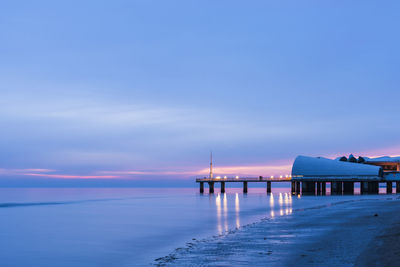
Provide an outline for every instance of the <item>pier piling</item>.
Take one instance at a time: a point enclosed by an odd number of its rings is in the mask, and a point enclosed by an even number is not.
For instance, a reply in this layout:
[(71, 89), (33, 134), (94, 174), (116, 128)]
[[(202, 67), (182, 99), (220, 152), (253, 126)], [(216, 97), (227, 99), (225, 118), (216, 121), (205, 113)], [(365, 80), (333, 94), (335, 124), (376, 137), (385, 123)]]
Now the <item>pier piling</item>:
[(204, 193), (204, 182), (200, 182), (200, 193)]
[(331, 182), (331, 194), (336, 194), (341, 193), (341, 189), (339, 185), (341, 183), (339, 182)]
[(361, 182), (360, 183), (360, 194), (364, 194), (368, 193), (368, 182), (363, 181)]
[(300, 194), (301, 190), (301, 183), (298, 181), (294, 182), (296, 183), (296, 194)]
[(343, 193), (343, 186), (344, 188), (343, 182), (338, 182), (338, 193), (341, 194)]
[(272, 185), (271, 181), (268, 181), (267, 184), (267, 193), (271, 193), (271, 185)]
[(307, 192), (307, 186), (306, 182), (302, 181), (301, 184), (301, 192), (302, 194), (306, 192)]
[(295, 194), (296, 190), (296, 182), (292, 181), (291, 184), (291, 193), (294, 194)]
[(392, 189), (393, 191), (392, 186), (392, 182), (387, 182), (386, 185), (386, 193), (388, 194), (392, 194)]
[(400, 193), (400, 182), (398, 181), (396, 181), (396, 193)]
[(243, 193), (248, 193), (248, 183), (249, 182), (245, 181), (243, 183)]
[(209, 188), (209, 193), (214, 193), (214, 182), (208, 182)]
[(321, 182), (318, 182), (316, 183), (317, 187), (317, 193), (318, 195), (321, 194)]
[(379, 182), (368, 182), (368, 193), (377, 194), (379, 193)]
[(326, 193), (326, 182), (322, 182), (322, 194), (325, 195)]
[(343, 192), (346, 194), (354, 194), (354, 182), (343, 182)]
[(225, 193), (225, 182), (221, 182), (221, 188), (220, 186), (221, 193)]

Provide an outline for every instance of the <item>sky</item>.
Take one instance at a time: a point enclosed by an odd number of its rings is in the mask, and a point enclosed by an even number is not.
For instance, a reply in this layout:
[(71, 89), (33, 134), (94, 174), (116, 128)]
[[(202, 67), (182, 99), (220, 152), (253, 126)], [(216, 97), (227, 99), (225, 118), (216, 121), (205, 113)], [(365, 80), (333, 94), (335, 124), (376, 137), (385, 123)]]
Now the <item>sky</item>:
[(154, 1), (150, 0), (116, 1), (6, 1), (0, 2), (0, 186), (136, 186), (192, 184), (194, 177), (207, 175), (210, 150), (214, 154), (215, 173), (222, 175), (270, 175), (289, 174), (296, 155), (335, 157), (350, 154), (367, 156), (400, 155), (399, 88), (400, 37), (398, 33), (400, 2), (396, 1), (190, 1)]

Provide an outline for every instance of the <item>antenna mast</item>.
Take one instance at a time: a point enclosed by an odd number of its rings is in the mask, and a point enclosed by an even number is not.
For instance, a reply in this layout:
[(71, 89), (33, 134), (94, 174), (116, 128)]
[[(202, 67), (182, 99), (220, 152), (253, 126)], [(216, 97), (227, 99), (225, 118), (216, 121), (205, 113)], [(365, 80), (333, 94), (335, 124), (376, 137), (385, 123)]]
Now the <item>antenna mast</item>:
[(210, 153), (210, 169), (209, 178), (212, 179), (213, 177), (213, 173), (212, 158), (212, 150)]

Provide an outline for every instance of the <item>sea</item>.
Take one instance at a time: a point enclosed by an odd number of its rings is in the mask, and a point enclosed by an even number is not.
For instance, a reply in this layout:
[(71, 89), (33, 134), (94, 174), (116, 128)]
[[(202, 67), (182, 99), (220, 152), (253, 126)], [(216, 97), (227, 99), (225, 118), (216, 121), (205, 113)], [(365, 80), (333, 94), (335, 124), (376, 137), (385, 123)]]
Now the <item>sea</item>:
[(265, 188), (249, 188), (249, 193), (243, 194), (241, 188), (228, 188), (225, 194), (218, 193), (219, 189), (213, 194), (200, 194), (198, 188), (4, 188), (0, 190), (0, 266), (149, 266), (157, 264), (157, 260), (168, 255), (178, 248), (184, 248), (193, 242), (227, 234), (248, 225), (269, 218), (284, 216), (294, 216), (296, 212), (305, 209), (342, 201), (366, 197), (358, 194), (349, 196), (329, 196), (313, 196), (291, 195), (289, 186), (282, 183), (282, 187), (272, 187), (272, 194), (267, 194)]

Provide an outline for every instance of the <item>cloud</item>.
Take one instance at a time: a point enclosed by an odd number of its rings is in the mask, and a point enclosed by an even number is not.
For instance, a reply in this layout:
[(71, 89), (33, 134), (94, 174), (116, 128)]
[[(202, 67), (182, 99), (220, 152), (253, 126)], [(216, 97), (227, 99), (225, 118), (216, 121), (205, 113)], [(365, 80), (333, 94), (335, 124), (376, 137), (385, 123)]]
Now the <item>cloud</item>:
[(0, 168), (0, 175), (3, 176), (32, 176), (46, 178), (50, 178), (73, 179), (106, 179), (121, 178), (121, 177), (114, 175), (79, 175), (61, 174), (55, 173), (57, 174), (51, 174), (52, 172), (56, 172), (56, 170), (48, 169), (6, 169), (2, 168), (1, 170)]
[(107, 179), (120, 178), (122, 177), (110, 175), (75, 175), (55, 174), (48, 174), (30, 173), (26, 173), (22, 175), (29, 176), (33, 176), (47, 178), (51, 178), (70, 179)]
[(28, 172), (39, 173), (43, 173), (54, 172), (54, 170), (50, 169), (38, 169), (40, 168), (34, 169), (10, 169), (0, 168), (0, 175), (22, 175)]
[[(257, 176), (262, 175), (266, 176), (275, 175), (287, 175), (291, 173), (291, 169), (292, 165), (287, 163), (280, 165), (257, 165), (235, 166), (220, 166), (212, 169), (215, 175), (242, 175)], [(103, 174), (109, 174), (125, 176), (145, 176), (150, 175), (169, 176), (173, 175), (182, 177), (195, 176), (205, 176), (209, 174), (209, 169), (205, 168), (201, 169), (193, 167), (189, 169), (183, 170), (182, 169), (176, 170), (153, 170), (149, 171), (143, 170), (110, 171), (100, 171), (96, 173)]]

